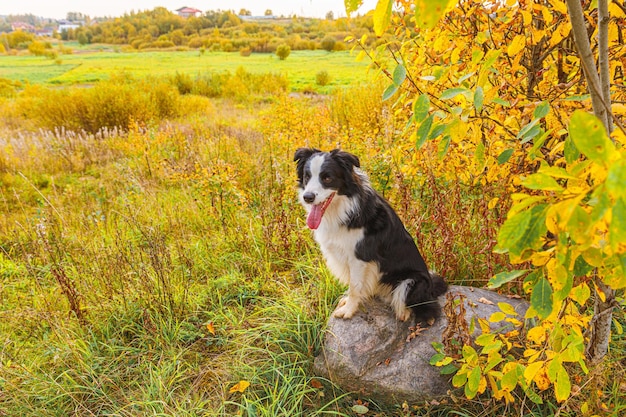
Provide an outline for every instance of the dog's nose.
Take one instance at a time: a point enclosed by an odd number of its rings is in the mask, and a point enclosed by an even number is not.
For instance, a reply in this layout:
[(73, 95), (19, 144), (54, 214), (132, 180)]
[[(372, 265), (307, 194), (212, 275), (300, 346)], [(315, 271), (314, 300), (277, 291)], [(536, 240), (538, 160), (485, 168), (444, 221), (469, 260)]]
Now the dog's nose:
[(307, 192), (303, 194), (303, 200), (307, 203), (312, 203), (314, 202), (316, 197), (315, 193), (311, 192)]

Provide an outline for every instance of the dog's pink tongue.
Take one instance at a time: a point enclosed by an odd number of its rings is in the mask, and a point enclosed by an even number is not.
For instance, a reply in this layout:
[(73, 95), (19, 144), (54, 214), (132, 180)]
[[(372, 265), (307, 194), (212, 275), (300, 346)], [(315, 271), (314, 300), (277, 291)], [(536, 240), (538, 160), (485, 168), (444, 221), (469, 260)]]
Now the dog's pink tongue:
[(323, 214), (323, 202), (322, 204), (312, 205), (309, 214), (307, 218), (307, 224), (310, 229), (314, 230), (318, 228), (321, 222)]

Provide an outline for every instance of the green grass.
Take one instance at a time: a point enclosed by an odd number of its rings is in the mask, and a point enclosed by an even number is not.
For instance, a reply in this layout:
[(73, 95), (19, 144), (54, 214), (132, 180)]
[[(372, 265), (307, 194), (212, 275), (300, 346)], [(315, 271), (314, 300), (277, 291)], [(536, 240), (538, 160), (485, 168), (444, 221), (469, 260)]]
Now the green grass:
[[(326, 321), (343, 290), (329, 273), (303, 219), (303, 210), (296, 201), (293, 152), (303, 144), (328, 149), (338, 144), (359, 155), (376, 188), (384, 190), (412, 233), (420, 232), (418, 241), (430, 264), (445, 272), (450, 283), (482, 284), (504, 261), (485, 250), (495, 229), (487, 229), (485, 202), (506, 191), (494, 186), (461, 187), (433, 179), (420, 182), (418, 176), (403, 180), (390, 155), (396, 150), (387, 133), (399, 128), (384, 117), (380, 84), (343, 91), (326, 100), (284, 97), (247, 103), (216, 99), (202, 112), (92, 134), (28, 129), (35, 115), (0, 113), (0, 404), (0, 416), (164, 416), (357, 416), (351, 408), (358, 403), (368, 403), (368, 417), (552, 415), (560, 408), (546, 391), (544, 406), (520, 401), (508, 406), (485, 395), (468, 402), (459, 392), (437, 404), (376, 404), (360, 393), (346, 392), (329, 381), (314, 376), (310, 368), (322, 342)], [(618, 417), (624, 412), (624, 334), (615, 334), (607, 364), (609, 383), (583, 393), (596, 392), (592, 406), (611, 408), (604, 414)], [(583, 394), (561, 409), (561, 416), (578, 416)], [(241, 380), (251, 384), (242, 393), (231, 389)], [(1, 100), (5, 110), (24, 97)], [(616, 321), (624, 323), (624, 311), (616, 311)]]
[(247, 71), (256, 74), (271, 73), (279, 73), (288, 76), (292, 90), (299, 91), (307, 87), (315, 87), (317, 72), (327, 71), (331, 78), (330, 84), (321, 90), (328, 91), (334, 87), (348, 85), (369, 80), (365, 62), (357, 62), (351, 52), (301, 51), (293, 51), (287, 59), (282, 61), (273, 54), (260, 54), (254, 53), (248, 57), (243, 57), (239, 53), (209, 52), (202, 54), (197, 51), (170, 51), (166, 52), (86, 52), (59, 56), (60, 64), (46, 58), (31, 56), (0, 56), (0, 78), (36, 84), (59, 85), (91, 83), (107, 79), (112, 73), (126, 72), (139, 77), (148, 76), (171, 76), (178, 72), (194, 75), (210, 72), (219, 72), (228, 71), (233, 73), (241, 66)]

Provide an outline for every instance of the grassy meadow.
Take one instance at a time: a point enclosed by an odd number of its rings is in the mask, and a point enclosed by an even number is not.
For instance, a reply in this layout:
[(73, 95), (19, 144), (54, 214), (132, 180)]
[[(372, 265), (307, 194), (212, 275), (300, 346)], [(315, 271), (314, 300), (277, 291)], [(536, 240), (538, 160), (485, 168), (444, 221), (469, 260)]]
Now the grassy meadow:
[(80, 50), (72, 54), (62, 55), (56, 60), (30, 55), (0, 56), (0, 77), (24, 83), (54, 85), (66, 85), (92, 83), (109, 78), (112, 73), (124, 72), (138, 77), (153, 76), (161, 77), (181, 73), (193, 76), (204, 73), (234, 72), (240, 67), (249, 72), (257, 74), (274, 73), (284, 75), (289, 81), (292, 90), (297, 91), (316, 88), (316, 74), (321, 71), (329, 72), (330, 80), (328, 86), (320, 90), (326, 92), (335, 87), (364, 82), (368, 79), (367, 61), (357, 62), (349, 51), (328, 52), (323, 50), (311, 51), (293, 51), (286, 60), (280, 60), (275, 54), (263, 53), (254, 53), (246, 57), (238, 53), (224, 52), (174, 51), (128, 52)]
[[(62, 64), (26, 56), (0, 56), (0, 78), (30, 82), (24, 89), (5, 82), (0, 95), (0, 416), (44, 417), (61, 416), (357, 416), (357, 404), (368, 407), (367, 416), (417, 416), (570, 415), (553, 400), (537, 406), (520, 398), (513, 405), (487, 398), (468, 402), (457, 395), (433, 404), (379, 404), (358, 393), (347, 392), (310, 372), (314, 357), (318, 355), (327, 319), (343, 290), (327, 271), (297, 203), (293, 155), (298, 146), (340, 147), (358, 155), (373, 184), (397, 209), (431, 267), (445, 274), (449, 283), (483, 286), (493, 274), (507, 268), (506, 258), (491, 251), (507, 207), (491, 208), (488, 203), (509, 193), (502, 182), (468, 184), (438, 174), (448, 167), (435, 148), (423, 148), (435, 156), (427, 163), (406, 170), (415, 146), (397, 142), (402, 125), (396, 125), (389, 106), (380, 100), (386, 83), (368, 77), (365, 65), (346, 53), (294, 52), (284, 62), (270, 56), (188, 52), (118, 54), (107, 52), (62, 56)], [(324, 96), (288, 95), (304, 85), (314, 84), (315, 73), (326, 68), (339, 87)], [(624, 411), (623, 385), (617, 379), (596, 396), (617, 416)], [(607, 368), (624, 376), (624, 342), (618, 334)], [(197, 76), (207, 71), (231, 72), (227, 78)], [(506, 291), (521, 294), (523, 289), (512, 284)], [(95, 83), (89, 89), (76, 84)]]

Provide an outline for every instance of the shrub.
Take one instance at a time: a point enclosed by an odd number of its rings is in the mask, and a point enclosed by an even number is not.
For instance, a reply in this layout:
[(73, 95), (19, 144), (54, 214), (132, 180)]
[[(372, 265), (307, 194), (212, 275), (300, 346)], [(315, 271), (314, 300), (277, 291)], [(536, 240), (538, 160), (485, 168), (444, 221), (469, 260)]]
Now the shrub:
[(284, 60), (290, 55), (291, 49), (288, 45), (284, 44), (280, 44), (276, 49), (276, 55), (278, 56), (280, 60)]
[(192, 78), (188, 74), (175, 72), (177, 73), (171, 78), (171, 82), (177, 89), (180, 94), (187, 94), (191, 93), (194, 87), (194, 82)]
[(252, 51), (252, 48), (248, 46), (246, 47), (244, 47), (240, 48), (239, 52), (241, 56), (247, 57), (251, 55)]
[(128, 129), (132, 123), (145, 124), (168, 117), (177, 116), (179, 93), (171, 84), (149, 79), (138, 82), (127, 76), (117, 76), (108, 81), (101, 81), (89, 89), (77, 87), (60, 90), (37, 87), (28, 87), (17, 101), (20, 111), (31, 116), (38, 126), (47, 129), (64, 128), (68, 130), (95, 133), (106, 127)]
[(21, 83), (17, 81), (13, 81), (5, 78), (0, 78), (0, 97), (14, 97), (18, 89), (21, 88)]
[(329, 35), (327, 35), (322, 39), (321, 44), (321, 48), (325, 50), (330, 52), (334, 50), (336, 42), (335, 38)]
[(316, 84), (320, 86), (325, 86), (329, 84), (331, 79), (331, 78), (328, 72), (324, 70), (320, 71), (316, 74)]

